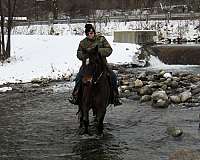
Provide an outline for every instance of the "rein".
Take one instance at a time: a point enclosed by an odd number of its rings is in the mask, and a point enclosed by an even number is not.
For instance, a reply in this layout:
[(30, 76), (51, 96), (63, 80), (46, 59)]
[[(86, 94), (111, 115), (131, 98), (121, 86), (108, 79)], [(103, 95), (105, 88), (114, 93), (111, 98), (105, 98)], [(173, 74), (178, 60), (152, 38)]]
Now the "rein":
[(96, 81), (94, 81), (94, 84), (97, 84), (99, 80), (102, 76), (104, 72), (101, 72), (101, 73), (98, 77)]

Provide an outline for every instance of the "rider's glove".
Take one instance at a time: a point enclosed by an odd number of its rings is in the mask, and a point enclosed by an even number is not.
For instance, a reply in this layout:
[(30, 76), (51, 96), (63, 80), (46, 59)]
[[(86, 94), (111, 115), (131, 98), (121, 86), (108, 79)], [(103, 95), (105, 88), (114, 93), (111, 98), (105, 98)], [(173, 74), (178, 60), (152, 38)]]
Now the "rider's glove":
[(95, 47), (87, 48), (86, 51), (89, 55), (90, 54), (97, 52), (98, 52), (98, 45), (93, 46)]

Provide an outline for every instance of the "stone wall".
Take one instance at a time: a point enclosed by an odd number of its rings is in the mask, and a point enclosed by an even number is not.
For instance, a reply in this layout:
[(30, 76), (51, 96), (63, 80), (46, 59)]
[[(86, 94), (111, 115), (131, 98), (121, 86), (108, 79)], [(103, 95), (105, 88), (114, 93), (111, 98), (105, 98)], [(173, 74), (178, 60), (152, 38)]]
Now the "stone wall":
[(196, 44), (191, 45), (183, 44), (177, 45), (174, 44), (170, 45), (157, 45), (152, 47), (153, 52), (154, 50), (154, 54), (156, 57), (157, 55), (159, 59), (166, 64), (173, 64), (190, 65), (200, 65), (200, 45)]
[(156, 36), (156, 31), (152, 30), (132, 30), (128, 31), (114, 31), (114, 42), (123, 43), (133, 43), (137, 44), (150, 43), (154, 42), (154, 36)]

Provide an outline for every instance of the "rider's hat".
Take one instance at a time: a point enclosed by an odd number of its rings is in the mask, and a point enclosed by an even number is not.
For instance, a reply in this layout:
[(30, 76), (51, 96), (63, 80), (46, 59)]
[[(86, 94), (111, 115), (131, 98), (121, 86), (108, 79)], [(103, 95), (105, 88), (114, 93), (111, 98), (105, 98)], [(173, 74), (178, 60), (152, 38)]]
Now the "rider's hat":
[(85, 33), (87, 36), (89, 32), (93, 32), (96, 33), (94, 28), (92, 24), (86, 24), (85, 27)]

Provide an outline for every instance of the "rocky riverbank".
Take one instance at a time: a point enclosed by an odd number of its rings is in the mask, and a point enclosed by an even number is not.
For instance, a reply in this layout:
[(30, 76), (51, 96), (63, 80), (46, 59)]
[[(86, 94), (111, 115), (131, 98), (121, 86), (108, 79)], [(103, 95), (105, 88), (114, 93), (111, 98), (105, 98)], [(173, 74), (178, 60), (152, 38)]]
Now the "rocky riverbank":
[[(117, 65), (111, 64), (111, 68), (117, 73), (118, 77), (120, 93), (120, 97), (130, 99), (128, 100), (140, 101), (140, 103), (146, 103), (152, 107), (165, 108), (171, 105), (172, 106), (176, 105), (182, 107), (196, 107), (200, 106), (200, 75), (196, 74), (181, 72), (176, 73), (168, 72), (163, 70), (157, 71), (144, 71), (139, 70), (137, 71), (128, 65)], [(49, 85), (49, 83), (54, 82), (61, 81), (65, 81), (69, 82), (72, 81), (72, 77), (71, 76), (65, 77), (58, 79), (49, 79), (45, 78), (39, 79), (33, 79), (30, 83), (22, 84), (12, 84), (8, 83), (0, 87), (0, 92), (9, 92), (13, 90), (17, 90), (21, 92), (25, 92), (25, 90), (35, 90), (35, 88), (45, 87)]]
[(200, 75), (196, 74), (180, 72), (178, 73), (166, 72), (163, 70), (157, 71), (140, 71), (136, 72), (131, 70), (132, 69), (126, 66), (122, 66), (112, 65), (112, 69), (116, 71), (118, 75), (120, 91), (121, 93), (121, 97), (125, 97), (132, 100), (138, 100), (142, 103), (150, 103), (154, 107), (164, 108), (170, 105), (176, 105), (180, 106), (191, 107), (200, 106), (200, 97), (199, 99), (200, 93)]

